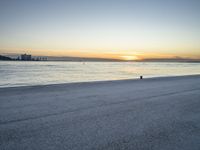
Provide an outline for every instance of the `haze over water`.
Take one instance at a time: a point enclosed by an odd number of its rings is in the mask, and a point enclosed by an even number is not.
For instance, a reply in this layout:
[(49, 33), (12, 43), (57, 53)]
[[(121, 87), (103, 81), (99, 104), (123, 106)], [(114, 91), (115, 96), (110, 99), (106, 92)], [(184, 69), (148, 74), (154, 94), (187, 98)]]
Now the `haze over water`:
[(150, 77), (165, 76), (187, 75), (190, 74), (200, 74), (200, 63), (171, 63), (173, 62), (168, 63), (152, 62), (52, 62), (36, 62), (0, 61), (0, 87), (12, 87), (16, 86), (37, 85), (56, 84), (61, 83), (82, 82), (93, 81), (110, 80), (127, 79), (131, 79), (138, 78), (141, 74), (146, 78)]

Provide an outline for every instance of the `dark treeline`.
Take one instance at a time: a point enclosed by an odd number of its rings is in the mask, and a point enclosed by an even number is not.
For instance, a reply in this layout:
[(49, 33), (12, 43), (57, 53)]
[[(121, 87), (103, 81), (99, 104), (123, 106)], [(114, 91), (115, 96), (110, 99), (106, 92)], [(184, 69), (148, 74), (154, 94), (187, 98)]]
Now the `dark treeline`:
[(0, 60), (15, 60), (9, 57), (0, 55)]

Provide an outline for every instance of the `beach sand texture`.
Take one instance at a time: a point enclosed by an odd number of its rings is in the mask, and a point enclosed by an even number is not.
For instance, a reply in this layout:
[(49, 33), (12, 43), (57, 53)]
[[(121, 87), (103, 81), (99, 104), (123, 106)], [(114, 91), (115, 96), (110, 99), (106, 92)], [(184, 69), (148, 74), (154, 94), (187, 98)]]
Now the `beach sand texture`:
[(172, 150), (200, 150), (200, 75), (194, 75), (192, 76), (170, 77), (164, 77), (139, 80), (106, 81), (99, 82), (77, 83), (52, 85), (6, 88), (0, 88), (0, 150), (6, 150), (91, 150), (102, 149), (115, 150), (119, 149), (130, 150), (149, 150), (153, 149)]

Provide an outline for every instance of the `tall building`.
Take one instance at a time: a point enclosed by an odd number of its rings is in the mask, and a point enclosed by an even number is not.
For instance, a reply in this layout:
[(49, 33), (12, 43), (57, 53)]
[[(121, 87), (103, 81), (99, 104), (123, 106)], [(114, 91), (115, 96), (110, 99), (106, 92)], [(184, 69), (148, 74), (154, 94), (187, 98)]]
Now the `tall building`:
[(31, 55), (23, 54), (21, 56), (21, 60), (28, 61), (32, 60)]

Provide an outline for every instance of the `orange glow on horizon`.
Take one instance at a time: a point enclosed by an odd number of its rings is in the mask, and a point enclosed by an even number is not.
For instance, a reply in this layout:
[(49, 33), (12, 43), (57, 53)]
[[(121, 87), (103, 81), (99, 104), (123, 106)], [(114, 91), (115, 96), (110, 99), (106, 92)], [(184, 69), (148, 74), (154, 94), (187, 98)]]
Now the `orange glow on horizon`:
[(122, 60), (130, 61), (133, 60), (138, 60), (138, 57), (133, 55), (123, 55), (125, 56), (121, 56)]
[[(142, 52), (132, 50), (114, 51), (108, 51), (108, 53), (104, 51), (100, 52), (101, 51), (93, 51), (95, 52), (87, 51), (73, 50), (49, 50), (29, 49), (25, 49), (17, 50), (19, 51), (12, 49), (14, 50), (3, 50), (5, 51), (0, 50), (0, 53), (5, 54), (17, 54), (19, 55), (25, 53), (30, 54), (34, 56), (43, 56), (62, 57), (76, 57), (95, 58), (115, 59), (129, 61), (139, 60), (155, 58), (161, 59), (172, 58), (176, 58), (180, 57), (181, 58), (200, 59), (200, 55), (196, 54), (184, 53), (177, 54), (173, 53), (166, 53), (150, 52), (152, 53), (146, 52)], [(17, 52), (17, 53), (14, 52), (18, 51)]]

